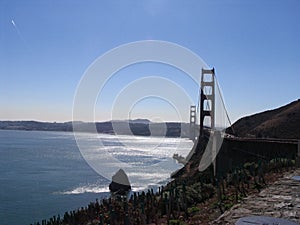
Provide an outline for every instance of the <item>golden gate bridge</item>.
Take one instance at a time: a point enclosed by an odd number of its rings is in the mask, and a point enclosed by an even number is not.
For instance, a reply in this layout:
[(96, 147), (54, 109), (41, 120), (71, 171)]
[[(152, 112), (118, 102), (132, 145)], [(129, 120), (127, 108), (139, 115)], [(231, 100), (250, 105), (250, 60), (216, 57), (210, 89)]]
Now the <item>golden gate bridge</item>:
[(299, 140), (274, 138), (242, 137), (238, 137), (234, 132), (230, 118), (223, 99), (221, 90), (216, 77), (214, 69), (201, 69), (201, 85), (197, 101), (197, 105), (190, 106), (190, 139), (194, 142), (194, 146), (184, 161), (188, 162), (194, 154), (201, 154), (201, 159), (199, 163), (199, 170), (203, 171), (212, 164), (216, 176), (217, 170), (224, 171), (231, 169), (235, 165), (248, 161), (254, 161), (264, 159), (271, 159), (276, 157), (297, 159), (299, 165), (300, 153), (300, 145)]

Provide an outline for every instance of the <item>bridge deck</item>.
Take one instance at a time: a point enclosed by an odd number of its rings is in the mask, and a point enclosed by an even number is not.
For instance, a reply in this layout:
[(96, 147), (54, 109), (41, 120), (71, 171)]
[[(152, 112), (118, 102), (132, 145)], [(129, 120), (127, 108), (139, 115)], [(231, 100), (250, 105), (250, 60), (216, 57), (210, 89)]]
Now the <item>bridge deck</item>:
[(276, 143), (281, 143), (294, 144), (298, 144), (298, 141), (300, 140), (294, 139), (285, 139), (269, 138), (262, 138), (240, 137), (235, 137), (231, 136), (229, 137), (225, 137), (225, 139), (235, 141), (240, 141), (255, 142), (259, 142)]

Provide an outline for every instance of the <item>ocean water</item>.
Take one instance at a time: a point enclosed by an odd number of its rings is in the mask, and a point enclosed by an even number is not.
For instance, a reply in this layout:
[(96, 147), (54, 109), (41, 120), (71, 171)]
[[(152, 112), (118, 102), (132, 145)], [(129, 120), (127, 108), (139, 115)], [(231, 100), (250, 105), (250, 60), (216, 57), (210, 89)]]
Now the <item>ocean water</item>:
[[(92, 168), (82, 155), (76, 143), (73, 133), (63, 132), (17, 131), (10, 131), (0, 130), (0, 225), (17, 225), (28, 224), (60, 214), (86, 206), (89, 202), (104, 198), (109, 196), (108, 186), (111, 181)], [(83, 133), (78, 136), (89, 148), (94, 162), (104, 151), (120, 162), (127, 164), (126, 170), (134, 192), (163, 184), (168, 180), (170, 173), (182, 167), (172, 159), (172, 154), (177, 153), (186, 156), (192, 147), (193, 143), (187, 139), (148, 137), (101, 135)], [(112, 170), (117, 171), (119, 167), (115, 166)], [(99, 140), (103, 145), (99, 146)]]

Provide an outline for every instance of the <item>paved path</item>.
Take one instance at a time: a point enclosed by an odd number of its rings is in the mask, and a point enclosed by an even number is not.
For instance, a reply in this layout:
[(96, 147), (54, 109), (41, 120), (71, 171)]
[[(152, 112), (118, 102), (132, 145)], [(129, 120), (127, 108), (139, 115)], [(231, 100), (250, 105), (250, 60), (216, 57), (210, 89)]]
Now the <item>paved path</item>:
[(300, 224), (300, 181), (296, 181), (291, 178), (296, 175), (300, 176), (300, 169), (296, 169), (293, 173), (286, 173), (283, 177), (263, 190), (258, 194), (252, 195), (245, 198), (241, 203), (237, 204), (227, 211), (216, 220), (210, 224), (234, 224), (239, 218), (247, 216), (268, 216), (287, 219), (296, 222)]

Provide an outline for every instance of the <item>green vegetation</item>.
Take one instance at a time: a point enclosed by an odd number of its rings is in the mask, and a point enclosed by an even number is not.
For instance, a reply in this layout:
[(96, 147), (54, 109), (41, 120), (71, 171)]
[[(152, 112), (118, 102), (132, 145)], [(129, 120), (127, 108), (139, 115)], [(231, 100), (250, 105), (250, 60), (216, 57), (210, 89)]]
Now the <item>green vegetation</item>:
[(188, 207), (188, 211), (189, 215), (191, 215), (199, 212), (200, 210), (201, 209), (196, 206), (194, 206), (189, 208)]
[(175, 220), (170, 220), (169, 223), (169, 225), (187, 225), (187, 223), (183, 222), (185, 221)]

